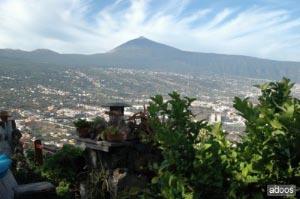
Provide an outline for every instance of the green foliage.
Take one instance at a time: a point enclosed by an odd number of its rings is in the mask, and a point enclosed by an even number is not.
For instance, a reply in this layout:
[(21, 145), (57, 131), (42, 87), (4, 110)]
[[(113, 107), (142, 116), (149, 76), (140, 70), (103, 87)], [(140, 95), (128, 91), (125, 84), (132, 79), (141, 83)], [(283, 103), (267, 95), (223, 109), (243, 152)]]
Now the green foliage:
[(200, 194), (207, 197), (211, 195), (212, 198), (217, 197), (222, 195), (224, 197), (229, 186), (233, 179), (232, 172), (235, 168), (237, 154), (231, 143), (225, 137), (224, 133), (221, 128), (221, 125), (218, 123), (212, 126), (207, 130), (201, 130), (200, 133), (201, 142), (196, 146), (196, 158), (194, 162), (194, 172), (198, 173), (195, 177), (195, 183), (200, 185), (197, 190), (199, 192), (203, 192)]
[(258, 100), (258, 104), (253, 104), (247, 99), (234, 98), (234, 107), (245, 120), (246, 128), (246, 134), (235, 147), (226, 139), (220, 124), (211, 126), (202, 121), (194, 121), (193, 116), (189, 108), (193, 99), (185, 97), (181, 98), (179, 94), (174, 92), (170, 94), (170, 100), (166, 101), (160, 96), (153, 97), (148, 109), (150, 124), (155, 134), (153, 138), (154, 146), (160, 149), (164, 160), (151, 166), (157, 175), (152, 180), (151, 191), (145, 195), (154, 198), (244, 198), (265, 198), (266, 184), (300, 184), (300, 100), (291, 96), (291, 89), (293, 85), (286, 77), (282, 81), (268, 83), (258, 86), (262, 93)]
[(104, 129), (107, 125), (107, 123), (104, 118), (98, 116), (94, 118), (91, 123), (92, 128), (97, 129), (99, 128)]
[(65, 181), (60, 181), (58, 186), (56, 188), (56, 192), (58, 197), (60, 198), (67, 199), (72, 198), (72, 194), (71, 196), (69, 189), (70, 189), (70, 183), (69, 183)]
[(261, 193), (261, 189), (267, 184), (300, 184), (300, 164), (300, 152), (299, 148), (300, 144), (300, 101), (291, 96), (291, 89), (293, 86), (288, 79), (284, 78), (279, 82), (274, 82), (268, 83), (258, 86), (261, 90), (262, 94), (258, 99), (259, 103), (254, 105), (246, 99), (242, 100), (235, 97), (234, 107), (239, 111), (240, 115), (246, 119), (246, 135), (243, 140), (243, 142), (239, 148), (239, 160), (240, 164), (236, 174), (237, 183), (239, 187), (248, 187), (247, 191), (249, 192), (249, 187), (253, 188), (252, 192), (256, 191)]
[(111, 188), (108, 181), (109, 175), (108, 171), (106, 171), (102, 168), (100, 169), (90, 169), (87, 174), (86, 183), (86, 197), (90, 199), (107, 198), (108, 198), (109, 193), (111, 192)]
[(22, 154), (21, 153), (17, 153), (12, 156), (13, 163), (11, 169), (19, 185), (20, 184), (24, 184), (36, 182), (41, 181), (45, 181), (46, 179), (41, 175), (41, 171), (40, 167), (36, 166), (35, 162), (34, 161), (34, 151), (31, 149), (27, 150), (26, 151), (26, 157)]
[(104, 137), (109, 134), (114, 135), (118, 134), (119, 133), (119, 129), (117, 127), (113, 126), (109, 126), (103, 131), (103, 135)]
[(163, 160), (159, 166), (154, 166), (157, 173), (156, 177), (151, 180), (155, 187), (156, 191), (160, 193), (159, 197), (168, 198), (185, 198), (211, 197), (224, 194), (222, 190), (228, 186), (228, 178), (230, 178), (231, 162), (236, 156), (230, 149), (230, 143), (226, 140), (219, 124), (213, 127), (209, 126), (203, 121), (194, 121), (192, 113), (189, 108), (194, 99), (186, 97), (182, 98), (175, 91), (169, 95), (171, 99), (167, 101), (163, 100), (162, 96), (157, 96), (153, 98), (148, 109), (150, 117), (151, 128), (153, 128), (155, 135), (154, 139), (161, 151), (163, 156)]
[(84, 165), (83, 152), (80, 148), (75, 147), (71, 145), (64, 145), (62, 149), (57, 152), (53, 155), (46, 159), (42, 169), (42, 174), (53, 182), (58, 183), (62, 182), (60, 181), (65, 181), (69, 183), (75, 183), (76, 178), (76, 174), (81, 170), (83, 165)]
[(82, 118), (79, 119), (74, 122), (73, 123), (76, 128), (87, 128), (92, 126), (92, 122), (87, 121), (86, 119), (80, 119)]
[(66, 199), (70, 198), (74, 198), (74, 191), (78, 181), (77, 174), (81, 172), (85, 164), (85, 161), (83, 157), (83, 151), (80, 149), (71, 145), (64, 145), (63, 148), (58, 151), (53, 155), (48, 156), (44, 156), (44, 164), (41, 166), (36, 164), (34, 160), (34, 149), (26, 149), (26, 158), (22, 155), (14, 156), (14, 162), (17, 164), (12, 168), (15, 176), (19, 184), (23, 184), (36, 182), (43, 181), (48, 181), (52, 183), (56, 186), (56, 190), (58, 197)]
[(40, 170), (43, 177), (55, 184), (57, 186), (56, 191), (59, 198), (73, 198), (74, 193), (70, 189), (75, 187), (77, 182), (77, 176), (82, 170), (85, 164), (85, 161), (83, 157), (83, 151), (79, 148), (72, 145), (64, 145), (61, 149), (54, 154), (46, 158), (42, 167)]

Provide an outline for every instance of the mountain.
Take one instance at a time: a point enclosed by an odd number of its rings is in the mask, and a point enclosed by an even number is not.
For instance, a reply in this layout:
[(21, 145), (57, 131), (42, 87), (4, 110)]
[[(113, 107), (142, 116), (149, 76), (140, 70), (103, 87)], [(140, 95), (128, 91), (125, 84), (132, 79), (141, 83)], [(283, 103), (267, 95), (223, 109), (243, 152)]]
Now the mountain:
[(139, 38), (131, 40), (115, 48), (111, 51), (109, 52), (113, 53), (117, 53), (124, 52), (128, 53), (130, 51), (134, 51), (147, 50), (151, 51), (168, 52), (176, 52), (180, 50), (173, 47), (150, 40), (144, 37), (139, 37)]
[(5, 64), (12, 65), (21, 65), (27, 63), (32, 63), (37, 64), (41, 67), (46, 65), (65, 66), (84, 67), (88, 66), (99, 67), (112, 67), (138, 69), (145, 69), (155, 71), (162, 71), (182, 73), (227, 75), (267, 79), (278, 79), (284, 76), (292, 79), (293, 81), (300, 82), (300, 62), (281, 61), (277, 61), (246, 56), (217, 54), (213, 53), (204, 53), (183, 51), (179, 49), (150, 40), (144, 37), (131, 40), (117, 47), (106, 53), (93, 54), (89, 55), (75, 54), (62, 54), (46, 49), (39, 49), (31, 52), (18, 50), (4, 49), (0, 50), (0, 66)]

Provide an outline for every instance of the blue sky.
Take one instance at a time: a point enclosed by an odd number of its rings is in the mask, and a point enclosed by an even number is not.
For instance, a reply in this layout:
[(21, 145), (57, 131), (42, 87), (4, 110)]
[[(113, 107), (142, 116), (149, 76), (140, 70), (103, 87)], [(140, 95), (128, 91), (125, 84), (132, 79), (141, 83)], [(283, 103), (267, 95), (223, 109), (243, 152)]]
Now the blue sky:
[(300, 0), (182, 0), (59, 0), (0, 0), (0, 48), (8, 48), (28, 50), (33, 50), (39, 48), (48, 48), (63, 53), (96, 53), (109, 51), (116, 46), (131, 39), (141, 36), (185, 50), (193, 51), (232, 54), (239, 54), (279, 60), (289, 60), (300, 61)]

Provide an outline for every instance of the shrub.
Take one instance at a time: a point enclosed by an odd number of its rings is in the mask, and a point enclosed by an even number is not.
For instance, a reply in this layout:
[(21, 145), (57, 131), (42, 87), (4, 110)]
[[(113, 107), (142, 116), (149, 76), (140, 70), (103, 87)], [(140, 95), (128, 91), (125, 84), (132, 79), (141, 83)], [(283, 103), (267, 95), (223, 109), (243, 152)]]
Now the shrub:
[(154, 146), (160, 149), (164, 160), (150, 167), (155, 171), (156, 175), (152, 180), (152, 185), (146, 195), (153, 198), (248, 198), (266, 198), (266, 184), (300, 184), (300, 100), (291, 96), (291, 90), (293, 86), (287, 78), (280, 81), (268, 83), (258, 86), (262, 92), (258, 99), (258, 104), (254, 105), (247, 99), (234, 98), (234, 107), (245, 120), (246, 128), (246, 135), (242, 138), (242, 142), (235, 147), (226, 139), (220, 124), (211, 126), (202, 121), (194, 121), (190, 106), (193, 99), (185, 97), (183, 98), (175, 92), (169, 94), (171, 99), (166, 101), (160, 96), (153, 97), (148, 109), (150, 126), (155, 133), (153, 138)]
[(97, 129), (100, 128), (102, 130), (106, 128), (107, 127), (107, 123), (104, 118), (97, 116), (99, 117), (95, 117), (92, 121), (92, 123), (91, 123), (93, 128)]
[(34, 161), (34, 152), (31, 148), (28, 151), (27, 149), (27, 153), (26, 157), (22, 154), (18, 153), (13, 155), (12, 157), (13, 163), (11, 169), (19, 185), (20, 184), (24, 184), (47, 180), (41, 175), (41, 170), (39, 166), (36, 166), (35, 162)]
[(153, 192), (158, 192), (160, 197), (167, 198), (184, 198), (189, 197), (191, 198), (220, 196), (224, 195), (223, 190), (228, 187), (228, 180), (231, 176), (230, 164), (232, 157), (237, 155), (231, 151), (230, 143), (226, 140), (219, 124), (213, 127), (202, 121), (194, 121), (192, 112), (189, 109), (193, 99), (185, 97), (182, 99), (178, 93), (174, 92), (169, 95), (171, 99), (165, 102), (161, 96), (157, 96), (153, 98), (148, 109), (150, 117), (151, 128), (154, 130), (155, 134), (154, 138), (157, 145), (161, 150), (163, 157), (161, 164), (155, 167), (157, 175), (152, 181), (154, 185)]
[(108, 126), (103, 132), (104, 137), (108, 135), (108, 134), (115, 135), (119, 133), (119, 129), (117, 127), (113, 126)]
[(259, 103), (255, 106), (247, 99), (234, 98), (234, 107), (238, 110), (240, 115), (246, 120), (246, 135), (243, 140), (243, 142), (238, 149), (240, 154), (239, 159), (240, 164), (236, 173), (236, 185), (239, 189), (239, 194), (244, 190), (261, 196), (267, 184), (300, 184), (300, 152), (299, 148), (300, 144), (300, 100), (291, 96), (291, 89), (293, 86), (288, 79), (284, 78), (278, 82), (272, 82), (263, 84), (257, 87), (261, 89), (261, 96), (258, 97)]
[(70, 183), (69, 183), (65, 181), (60, 181), (57, 187), (56, 188), (56, 192), (58, 197), (61, 198), (68, 199), (72, 198), (72, 196), (70, 192)]
[(76, 128), (87, 128), (91, 127), (92, 123), (86, 120), (87, 119), (80, 119), (82, 118), (79, 119), (74, 122), (73, 123)]
[(82, 168), (85, 164), (85, 162), (83, 156), (83, 151), (79, 148), (75, 147), (71, 145), (64, 145), (59, 151), (45, 160), (42, 170), (42, 174), (53, 182), (57, 183), (57, 184), (62, 181), (65, 181), (71, 183), (75, 183), (77, 173), (82, 170)]

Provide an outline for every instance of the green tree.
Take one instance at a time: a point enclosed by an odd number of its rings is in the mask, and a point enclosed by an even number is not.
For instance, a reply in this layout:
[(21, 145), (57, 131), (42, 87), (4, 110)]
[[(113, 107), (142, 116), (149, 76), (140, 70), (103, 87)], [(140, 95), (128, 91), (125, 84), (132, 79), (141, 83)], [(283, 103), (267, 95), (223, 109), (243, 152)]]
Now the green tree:
[(154, 132), (154, 146), (159, 148), (164, 160), (152, 166), (157, 175), (152, 180), (153, 185), (149, 195), (153, 194), (154, 198), (239, 198), (266, 198), (266, 184), (294, 184), (299, 186), (300, 172), (300, 101), (291, 95), (292, 83), (284, 77), (281, 81), (266, 83), (257, 87), (261, 89), (261, 94), (256, 105), (252, 103), (247, 99), (234, 98), (234, 106), (241, 116), (245, 119), (246, 133), (241, 142), (234, 147), (225, 137), (220, 124), (212, 126), (203, 121), (195, 121), (190, 108), (193, 99), (187, 97), (183, 98), (175, 92), (169, 94), (171, 100), (165, 100), (160, 95), (153, 97), (148, 110), (151, 128)]
[(186, 97), (181, 98), (178, 93), (174, 92), (169, 95), (171, 99), (166, 101), (160, 96), (153, 97), (148, 109), (150, 117), (151, 128), (154, 130), (155, 134), (154, 138), (157, 145), (160, 149), (163, 156), (163, 160), (159, 165), (154, 167), (157, 173), (156, 177), (152, 179), (154, 186), (155, 197), (159, 197), (171, 199), (186, 198), (197, 198), (201, 197), (220, 198), (224, 197), (226, 188), (229, 184), (231, 170), (230, 165), (236, 155), (231, 149), (229, 141), (226, 140), (220, 125), (210, 126), (205, 121), (195, 121), (190, 106), (194, 99)]
[(244, 196), (246, 193), (253, 193), (257, 196), (263, 196), (263, 189), (265, 189), (267, 184), (300, 184), (300, 149), (300, 104), (299, 100), (291, 96), (291, 89), (293, 85), (288, 79), (284, 78), (278, 82), (272, 82), (263, 84), (257, 87), (261, 89), (261, 94), (258, 99), (258, 104), (255, 105), (247, 99), (241, 99), (236, 97), (234, 101), (234, 107), (238, 110), (240, 115), (245, 119), (246, 129), (246, 135), (243, 139), (242, 144), (238, 147), (239, 153), (239, 163), (237, 171), (235, 173), (236, 181), (233, 185), (232, 194), (238, 187), (239, 192), (244, 191)]

